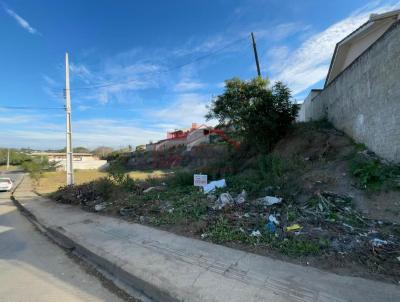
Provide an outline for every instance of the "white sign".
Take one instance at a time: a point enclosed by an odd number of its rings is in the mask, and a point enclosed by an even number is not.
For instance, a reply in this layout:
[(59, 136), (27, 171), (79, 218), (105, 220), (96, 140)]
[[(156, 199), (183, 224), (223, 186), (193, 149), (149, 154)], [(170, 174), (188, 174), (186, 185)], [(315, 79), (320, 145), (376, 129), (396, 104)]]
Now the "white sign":
[(194, 186), (197, 186), (202, 187), (206, 185), (207, 185), (207, 175), (198, 174), (194, 174)]

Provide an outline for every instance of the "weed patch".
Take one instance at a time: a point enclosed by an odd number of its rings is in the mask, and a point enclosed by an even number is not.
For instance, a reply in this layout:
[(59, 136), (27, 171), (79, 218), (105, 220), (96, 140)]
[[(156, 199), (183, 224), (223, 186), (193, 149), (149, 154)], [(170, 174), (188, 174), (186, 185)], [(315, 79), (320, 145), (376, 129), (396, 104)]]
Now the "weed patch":
[(400, 189), (400, 167), (395, 165), (389, 165), (382, 162), (378, 159), (364, 154), (366, 153), (357, 153), (350, 162), (350, 170), (353, 176), (355, 176), (360, 186), (365, 189), (373, 191), (378, 191), (382, 189)]

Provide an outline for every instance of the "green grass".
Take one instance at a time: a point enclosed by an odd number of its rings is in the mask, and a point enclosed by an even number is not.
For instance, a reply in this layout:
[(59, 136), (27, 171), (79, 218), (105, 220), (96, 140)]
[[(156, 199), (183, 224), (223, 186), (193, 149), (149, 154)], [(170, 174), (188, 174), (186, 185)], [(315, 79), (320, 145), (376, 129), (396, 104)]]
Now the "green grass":
[(378, 191), (384, 189), (400, 189), (400, 183), (399, 185), (400, 175), (400, 166), (396, 165), (390, 165), (382, 163), (380, 160), (356, 154), (350, 161), (350, 170), (353, 176), (355, 176), (360, 186), (364, 189), (372, 191)]

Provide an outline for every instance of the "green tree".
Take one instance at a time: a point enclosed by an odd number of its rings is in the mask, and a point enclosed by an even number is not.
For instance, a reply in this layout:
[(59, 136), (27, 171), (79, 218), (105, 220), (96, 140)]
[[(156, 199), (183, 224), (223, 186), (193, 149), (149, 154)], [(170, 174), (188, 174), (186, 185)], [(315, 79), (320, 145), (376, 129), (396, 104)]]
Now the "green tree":
[(256, 78), (249, 81), (243, 81), (238, 78), (225, 81), (225, 91), (213, 101), (206, 116), (207, 119), (217, 119), (221, 125), (235, 129), (244, 141), (255, 145), (265, 151), (270, 151), (276, 142), (284, 136), (290, 128), (297, 115), (299, 109), (297, 105), (291, 102), (291, 93), (288, 87), (279, 81), (270, 88), (269, 83), (267, 79)]

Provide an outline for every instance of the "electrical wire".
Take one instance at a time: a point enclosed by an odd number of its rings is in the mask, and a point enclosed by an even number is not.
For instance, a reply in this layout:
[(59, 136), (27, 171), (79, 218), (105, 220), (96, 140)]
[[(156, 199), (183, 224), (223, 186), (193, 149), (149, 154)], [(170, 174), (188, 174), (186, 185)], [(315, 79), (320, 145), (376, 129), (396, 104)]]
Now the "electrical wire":
[[(184, 67), (212, 56), (238, 43), (248, 39), (248, 36), (241, 38), (231, 42), (220, 48), (216, 49), (216, 50), (202, 56), (196, 58), (188, 62), (180, 64), (177, 65), (164, 70), (155, 71), (151, 71), (147, 73), (141, 75), (158, 74), (167, 73)], [(97, 84), (89, 86), (83, 87), (70, 88), (70, 91), (82, 90), (107, 87), (126, 84), (137, 81), (137, 79), (132, 79), (132, 80), (121, 82), (111, 82), (104, 84)]]
[(56, 110), (65, 109), (65, 107), (42, 107), (24, 106), (0, 106), (0, 109), (5, 109), (22, 110)]

